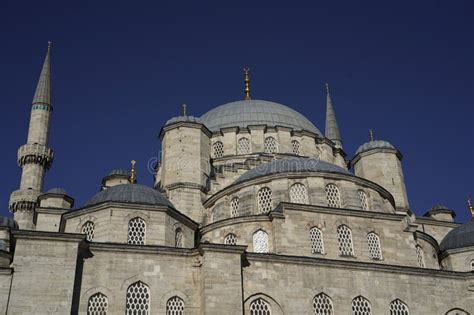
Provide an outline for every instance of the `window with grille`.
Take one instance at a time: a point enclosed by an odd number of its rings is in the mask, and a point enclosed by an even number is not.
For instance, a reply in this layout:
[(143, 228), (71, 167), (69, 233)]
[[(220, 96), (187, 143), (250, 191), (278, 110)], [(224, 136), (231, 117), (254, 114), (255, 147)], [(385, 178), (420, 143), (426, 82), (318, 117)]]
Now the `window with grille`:
[(446, 315), (469, 315), (469, 313), (461, 309), (457, 308), (453, 309), (447, 312)]
[(292, 150), (293, 154), (298, 155), (300, 155), (301, 147), (301, 145), (299, 141), (295, 140), (293, 140), (292, 142), (291, 140)]
[(308, 204), (308, 195), (306, 186), (300, 183), (294, 183), (290, 188), (290, 203)]
[(276, 139), (273, 137), (266, 137), (264, 141), (264, 152), (267, 153), (278, 153), (278, 145)]
[(224, 244), (229, 245), (237, 245), (237, 236), (235, 234), (229, 233), (224, 239)]
[(336, 185), (332, 184), (328, 184), (325, 189), (328, 207), (337, 208), (341, 208), (341, 200), (339, 188)]
[(232, 198), (230, 203), (231, 217), (235, 217), (239, 216), (239, 212), (240, 202), (239, 197), (235, 197), (233, 198)]
[(409, 315), (409, 310), (407, 305), (400, 300), (398, 298), (390, 303), (390, 315)]
[(314, 315), (332, 315), (334, 314), (332, 301), (331, 301), (330, 297), (323, 293), (319, 293), (321, 294), (316, 295), (313, 300), (313, 305)]
[(269, 251), (268, 248), (268, 235), (265, 231), (261, 230), (259, 230), (253, 234), (253, 246), (254, 252), (259, 253), (266, 253)]
[(218, 141), (213, 144), (213, 157), (215, 158), (219, 158), (223, 156), (224, 154), (224, 146), (222, 142), (220, 141)]
[(381, 249), (380, 240), (379, 236), (376, 233), (372, 232), (367, 234), (367, 238), (369, 254), (370, 258), (374, 260), (381, 260), (382, 258), (382, 254)]
[(175, 247), (179, 248), (183, 248), (184, 246), (183, 238), (183, 234), (182, 229), (178, 227), (175, 231)]
[(240, 138), (237, 143), (237, 154), (241, 155), (250, 154), (251, 152), (251, 144), (249, 139), (247, 138)]
[(311, 251), (313, 254), (316, 253), (323, 254), (324, 252), (324, 248), (323, 235), (321, 230), (316, 227), (312, 227), (309, 231), (311, 247)]
[(128, 226), (128, 244), (133, 244), (144, 245), (145, 243), (146, 237), (145, 239), (146, 231), (146, 224), (144, 220), (138, 217), (137, 217), (130, 220)]
[(353, 256), (354, 254), (353, 244), (352, 239), (352, 232), (351, 232), (350, 228), (345, 225), (342, 225), (337, 228), (340, 255), (345, 256)]
[(255, 300), (250, 304), (250, 315), (271, 315), (271, 309), (269, 303), (264, 300), (265, 299), (259, 298)]
[(184, 315), (184, 301), (180, 298), (178, 296), (174, 296), (167, 301), (166, 308), (166, 314), (169, 315)]
[(352, 314), (355, 315), (371, 315), (372, 313), (370, 302), (365, 298), (361, 296), (358, 296), (352, 300)]
[(424, 253), (422, 247), (418, 245), (416, 245), (416, 252), (417, 260), (419, 267), (425, 268), (423, 267), (425, 267), (424, 257)]
[(126, 301), (126, 315), (146, 315), (150, 314), (150, 291), (147, 285), (139, 281), (130, 285), (127, 290)]
[(106, 296), (104, 294), (100, 293), (96, 293), (89, 298), (88, 303), (87, 311), (87, 315), (106, 315), (108, 311), (108, 300)]
[(272, 193), (271, 189), (267, 187), (264, 187), (259, 190), (257, 195), (258, 201), (258, 207), (259, 213), (267, 213), (271, 211), (272, 209)]
[(474, 260), (471, 260), (470, 265), (472, 271), (474, 271)]
[(364, 210), (368, 210), (368, 199), (366, 193), (363, 191), (359, 190), (358, 193), (361, 206), (362, 209)]
[(89, 221), (88, 221), (84, 223), (81, 230), (81, 233), (86, 235), (86, 240), (88, 241), (92, 241), (94, 237), (94, 229), (95, 225), (93, 222)]

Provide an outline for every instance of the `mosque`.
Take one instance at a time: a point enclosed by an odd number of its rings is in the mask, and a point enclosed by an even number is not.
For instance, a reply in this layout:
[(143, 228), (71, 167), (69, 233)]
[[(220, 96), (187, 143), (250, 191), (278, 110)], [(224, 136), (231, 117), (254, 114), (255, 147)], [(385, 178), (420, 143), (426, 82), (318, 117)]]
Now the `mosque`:
[[(0, 313), (5, 314), (188, 314), (235, 314), (268, 315), (293, 314), (335, 315), (413, 315), (430, 314), (465, 315), (474, 313), (474, 220), (461, 224), (455, 222), (455, 211), (437, 204), (420, 217), (411, 210), (404, 180), (401, 152), (392, 144), (373, 136), (353, 154), (345, 152), (330, 92), (327, 85), (326, 120), (324, 133), (299, 112), (279, 103), (251, 98), (249, 71), (245, 69), (243, 99), (216, 107), (198, 117), (188, 115), (184, 106), (181, 116), (169, 119), (159, 133), (162, 149), (153, 187), (137, 184), (134, 161), (129, 170), (115, 169), (102, 178), (101, 189), (84, 204), (75, 205), (73, 198), (63, 188), (42, 189), (45, 172), (52, 166), (54, 154), (48, 143), (50, 120), (53, 110), (51, 91), (51, 49), (49, 45), (32, 104), (27, 143), (19, 147), (17, 162), (22, 171), (19, 189), (11, 193), (9, 208), (13, 218), (0, 217)], [(474, 218), (474, 208), (470, 203), (468, 209)]]

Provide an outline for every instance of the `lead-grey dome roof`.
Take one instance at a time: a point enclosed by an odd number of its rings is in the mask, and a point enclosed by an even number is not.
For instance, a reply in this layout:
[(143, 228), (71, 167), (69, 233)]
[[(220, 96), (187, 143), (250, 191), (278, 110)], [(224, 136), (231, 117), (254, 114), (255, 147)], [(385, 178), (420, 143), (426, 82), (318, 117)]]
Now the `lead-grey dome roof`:
[(128, 170), (124, 169), (115, 169), (111, 171), (108, 175), (108, 176), (119, 175), (130, 176), (130, 174)]
[(11, 217), (1, 216), (0, 214), (0, 227), (7, 227), (13, 229), (18, 229), (18, 225), (16, 221)]
[(298, 112), (284, 105), (270, 101), (258, 100), (243, 100), (225, 104), (217, 107), (209, 111), (200, 117), (200, 121), (211, 131), (218, 131), (222, 128), (229, 127), (239, 127), (244, 128), (250, 125), (284, 126), (298, 130), (306, 130), (317, 134), (322, 135), (318, 128), (304, 116)]
[(65, 189), (58, 187), (57, 188), (53, 188), (49, 189), (46, 193), (52, 194), (56, 194), (67, 195), (67, 193)]
[(198, 117), (190, 116), (176, 116), (178, 117), (174, 117), (168, 120), (165, 125), (166, 125), (178, 122), (192, 122), (201, 123), (200, 119)]
[(101, 191), (94, 196), (87, 202), (85, 206), (89, 206), (105, 202), (118, 202), (140, 204), (169, 206), (174, 208), (171, 202), (161, 193), (150, 187), (138, 184), (123, 184), (111, 187)]
[(234, 182), (235, 184), (261, 177), (274, 174), (283, 173), (313, 172), (336, 173), (352, 175), (350, 172), (343, 168), (323, 161), (311, 158), (289, 158), (287, 159), (281, 159), (273, 161), (269, 163), (263, 164), (252, 169), (243, 174)]
[(474, 220), (472, 220), (450, 231), (444, 238), (441, 242), (440, 247), (441, 251), (452, 249), (465, 247), (470, 246), (474, 246)]
[(373, 140), (366, 143), (365, 143), (358, 148), (356, 152), (356, 155), (373, 149), (383, 148), (390, 149), (395, 149), (395, 147), (387, 141), (381, 140)]

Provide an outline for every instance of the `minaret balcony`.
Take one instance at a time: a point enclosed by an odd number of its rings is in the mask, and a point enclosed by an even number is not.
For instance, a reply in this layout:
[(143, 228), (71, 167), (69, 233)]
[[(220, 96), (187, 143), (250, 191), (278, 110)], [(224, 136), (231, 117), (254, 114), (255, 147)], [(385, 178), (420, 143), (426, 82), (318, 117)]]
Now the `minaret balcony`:
[(19, 148), (18, 153), (18, 163), (21, 168), (26, 164), (34, 163), (35, 164), (39, 164), (49, 169), (53, 161), (54, 154), (53, 150), (41, 144), (25, 144)]
[(28, 189), (29, 190), (18, 190), (11, 193), (10, 197), (9, 206), (9, 210), (13, 213), (17, 211), (31, 211), (35, 209), (38, 203), (38, 198), (41, 194), (40, 191)]

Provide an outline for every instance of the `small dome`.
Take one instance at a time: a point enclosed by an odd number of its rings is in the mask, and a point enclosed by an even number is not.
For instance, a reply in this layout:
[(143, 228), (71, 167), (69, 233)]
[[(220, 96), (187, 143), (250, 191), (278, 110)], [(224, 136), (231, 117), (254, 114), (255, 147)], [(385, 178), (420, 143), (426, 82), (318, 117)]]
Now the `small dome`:
[(66, 191), (64, 190), (66, 189), (60, 188), (53, 188), (49, 189), (46, 193), (51, 194), (56, 194), (67, 195)]
[(192, 122), (201, 123), (201, 121), (198, 117), (190, 116), (177, 116), (179, 117), (174, 117), (168, 120), (165, 125), (167, 125), (178, 122)]
[(298, 112), (284, 105), (274, 102), (259, 100), (243, 100), (225, 104), (217, 107), (209, 111), (200, 117), (203, 124), (212, 131), (218, 131), (222, 128), (229, 127), (239, 127), (244, 128), (250, 125), (255, 125), (282, 126), (291, 128), (297, 130), (306, 130), (317, 134), (322, 135), (320, 131), (308, 119)]
[(138, 204), (159, 205), (174, 207), (170, 201), (161, 193), (154, 189), (147, 186), (136, 184), (120, 184), (101, 191), (91, 198), (84, 206), (89, 206), (106, 202), (117, 202)]
[(129, 176), (130, 174), (128, 170), (122, 169), (115, 169), (111, 171), (108, 175), (108, 176), (119, 175)]
[(312, 158), (289, 158), (287, 159), (282, 159), (273, 161), (269, 163), (263, 164), (252, 169), (243, 174), (234, 182), (235, 184), (261, 177), (274, 174), (283, 173), (315, 172), (332, 173), (337, 173), (349, 175), (353, 175), (350, 172), (343, 168), (336, 165)]
[(440, 247), (441, 251), (452, 249), (466, 247), (470, 246), (474, 246), (474, 220), (472, 220), (450, 231), (444, 238), (441, 242)]
[(0, 215), (0, 227), (7, 227), (13, 229), (18, 229), (18, 225), (16, 221), (11, 217), (7, 217), (3, 216)]
[(390, 149), (395, 149), (395, 147), (387, 141), (381, 140), (374, 140), (366, 143), (365, 143), (358, 148), (356, 152), (356, 155), (373, 149), (383, 149), (381, 148)]

